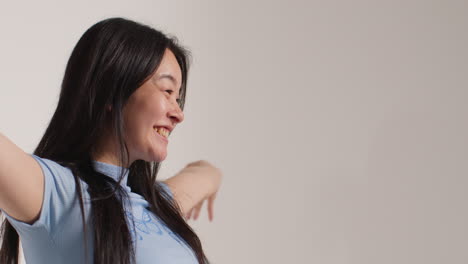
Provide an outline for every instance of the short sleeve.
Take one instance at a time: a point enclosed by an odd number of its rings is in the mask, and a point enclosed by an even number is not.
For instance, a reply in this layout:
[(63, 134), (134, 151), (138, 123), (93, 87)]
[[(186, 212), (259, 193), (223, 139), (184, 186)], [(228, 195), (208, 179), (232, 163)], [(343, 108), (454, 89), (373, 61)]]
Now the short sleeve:
[(59, 164), (51, 160), (41, 158), (35, 155), (31, 155), (38, 163), (42, 170), (44, 177), (44, 194), (39, 218), (32, 225), (15, 219), (4, 212), (5, 216), (23, 238), (32, 236), (36, 233), (42, 234), (46, 232), (52, 235), (58, 230), (59, 230), (65, 215), (71, 211), (75, 197), (75, 182), (74, 177), (70, 169)]
[(157, 182), (164, 190), (169, 196), (172, 199), (174, 199), (173, 194), (171, 190), (167, 184), (161, 181), (157, 181)]

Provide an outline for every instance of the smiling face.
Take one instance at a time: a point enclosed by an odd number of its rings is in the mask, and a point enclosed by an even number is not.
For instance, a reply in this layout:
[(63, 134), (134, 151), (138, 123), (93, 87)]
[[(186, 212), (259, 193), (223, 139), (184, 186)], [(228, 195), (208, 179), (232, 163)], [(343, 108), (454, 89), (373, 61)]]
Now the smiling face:
[(130, 163), (139, 159), (151, 162), (152, 161), (159, 162), (164, 160), (167, 155), (167, 150), (168, 140), (164, 135), (168, 135), (167, 131), (160, 131), (160, 128), (165, 127), (170, 130), (174, 129), (177, 124), (183, 121), (184, 115), (178, 104), (178, 101), (182, 78), (181, 70), (174, 54), (167, 48), (161, 62), (155, 73), (141, 86), (130, 96), (123, 110), (125, 128), (125, 141), (128, 147), (130, 158)]

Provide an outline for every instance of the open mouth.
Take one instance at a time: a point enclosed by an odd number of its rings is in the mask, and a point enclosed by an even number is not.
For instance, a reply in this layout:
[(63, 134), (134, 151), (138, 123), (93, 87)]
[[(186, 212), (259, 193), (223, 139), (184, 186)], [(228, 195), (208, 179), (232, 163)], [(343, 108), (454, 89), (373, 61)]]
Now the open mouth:
[(167, 139), (169, 135), (169, 131), (166, 129), (162, 127), (158, 127), (160, 128), (154, 128), (154, 130), (156, 133), (157, 134), (161, 137), (166, 141), (168, 141)]

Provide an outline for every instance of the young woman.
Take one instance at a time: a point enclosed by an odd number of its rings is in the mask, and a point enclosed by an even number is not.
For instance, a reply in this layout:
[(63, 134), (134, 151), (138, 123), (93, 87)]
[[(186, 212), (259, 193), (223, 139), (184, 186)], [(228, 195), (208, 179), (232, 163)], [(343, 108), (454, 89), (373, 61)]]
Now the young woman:
[(0, 253), (0, 264), (18, 264), (18, 246), (21, 239), (27, 264), (42, 263), (55, 264), (94, 263), (98, 264), (137, 263), (208, 263), (198, 237), (186, 222), (192, 215), (197, 218), (203, 202), (207, 201), (210, 220), (213, 214), (213, 203), (221, 181), (221, 171), (206, 161), (197, 161), (189, 164), (176, 175), (163, 182), (155, 180), (161, 163), (166, 158), (169, 135), (184, 118), (183, 109), (185, 100), (188, 69), (188, 54), (175, 40), (145, 25), (121, 18), (110, 18), (97, 23), (87, 30), (76, 45), (67, 64), (57, 108), (47, 129), (33, 155), (25, 153), (0, 133), (0, 207), (6, 218), (2, 227), (3, 244)]

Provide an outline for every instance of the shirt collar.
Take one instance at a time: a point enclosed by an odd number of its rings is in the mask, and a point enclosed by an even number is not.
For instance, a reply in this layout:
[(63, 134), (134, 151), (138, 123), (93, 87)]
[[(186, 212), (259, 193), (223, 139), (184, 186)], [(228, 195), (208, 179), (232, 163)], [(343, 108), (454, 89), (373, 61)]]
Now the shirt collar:
[(93, 165), (95, 170), (114, 179), (117, 183), (119, 180), (119, 178), (122, 172), (123, 169), (124, 173), (124, 176), (121, 182), (122, 187), (123, 186), (127, 186), (128, 175), (129, 173), (129, 169), (127, 168), (122, 167), (110, 164), (97, 161), (93, 161)]

